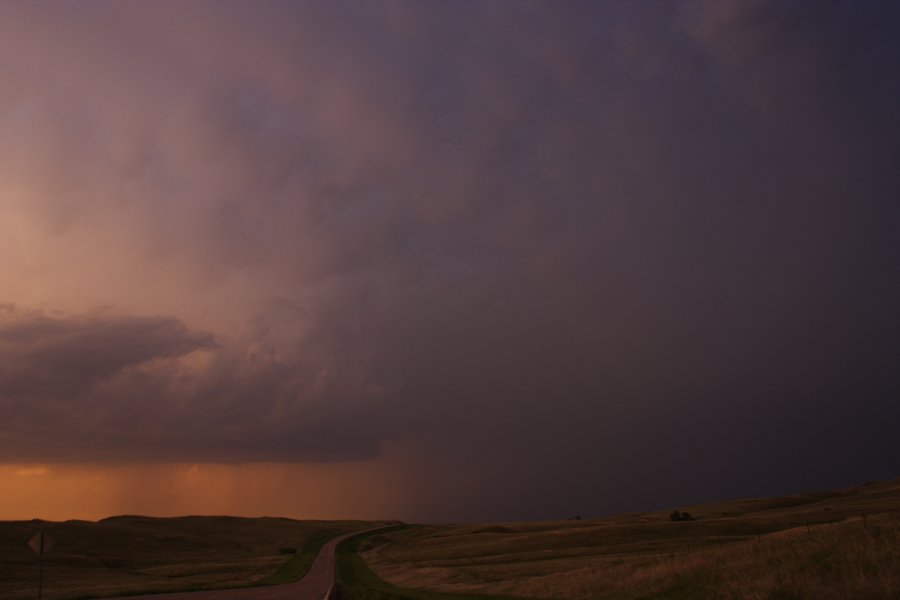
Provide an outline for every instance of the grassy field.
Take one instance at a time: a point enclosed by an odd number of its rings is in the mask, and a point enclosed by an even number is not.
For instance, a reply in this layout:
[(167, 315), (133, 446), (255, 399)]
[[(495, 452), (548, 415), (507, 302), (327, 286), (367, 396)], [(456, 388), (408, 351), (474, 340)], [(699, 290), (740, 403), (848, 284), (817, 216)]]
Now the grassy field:
[[(656, 513), (630, 514), (596, 520), (409, 527), (359, 540), (359, 563), (347, 562), (345, 578), (363, 588), (383, 591), (382, 597), (442, 600), (469, 594), (554, 599), (632, 600), (705, 598), (765, 600), (881, 600), (900, 599), (900, 480), (863, 485), (847, 490), (676, 507)], [(674, 522), (669, 517), (674, 508), (689, 512), (695, 520)], [(351, 595), (348, 600), (372, 598), (379, 596)], [(419, 590), (418, 595), (410, 595), (409, 589)]]
[(337, 547), (337, 576), (340, 600), (512, 600), (505, 596), (481, 594), (469, 594), (463, 595), (398, 587), (379, 578), (371, 571), (359, 553), (367, 549), (371, 549), (383, 543), (387, 543), (387, 534), (403, 532), (411, 527), (406, 525), (401, 525), (392, 528), (363, 534), (344, 541)]
[(74, 521), (55, 523), (32, 521), (0, 522), (0, 598), (11, 600), (35, 598), (37, 575), (37, 556), (25, 543), (44, 525), (55, 544), (44, 561), (44, 597), (49, 600), (69, 600), (147, 592), (221, 588), (281, 583), (293, 580), (305, 574), (324, 541), (338, 534), (373, 525), (357, 521), (300, 521), (278, 518), (199, 517), (158, 518), (122, 516), (96, 522)]
[[(629, 514), (594, 520), (453, 525), (399, 526), (353, 537), (338, 547), (338, 574), (343, 600), (502, 600), (511, 598), (644, 600), (661, 599), (839, 600), (900, 600), (900, 480), (868, 484), (839, 491), (681, 506), (654, 513)], [(71, 600), (124, 594), (274, 584), (294, 580), (306, 573), (323, 542), (335, 535), (376, 524), (356, 521), (301, 521), (273, 518), (200, 517), (158, 518), (122, 516), (95, 522), (0, 522), (0, 598), (11, 600), (34, 598), (38, 560), (26, 543), (43, 525), (56, 544), (45, 560), (45, 599)], [(694, 520), (671, 522), (669, 513), (675, 508), (693, 514)]]

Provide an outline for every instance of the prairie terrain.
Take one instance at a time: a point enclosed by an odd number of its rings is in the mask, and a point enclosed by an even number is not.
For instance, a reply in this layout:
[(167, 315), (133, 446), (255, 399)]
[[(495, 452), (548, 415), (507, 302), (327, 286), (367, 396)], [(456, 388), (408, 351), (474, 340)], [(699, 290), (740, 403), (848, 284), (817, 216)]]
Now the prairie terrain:
[(630, 514), (594, 520), (419, 526), (373, 537), (360, 543), (359, 553), (376, 576), (399, 589), (429, 590), (443, 594), (469, 594), (554, 599), (665, 599), (693, 598), (750, 599), (885, 600), (900, 597), (900, 480), (862, 485), (841, 491), (812, 493), (778, 498), (750, 499), (676, 507), (691, 514), (692, 521), (672, 521), (668, 511)]
[(55, 544), (44, 560), (44, 597), (49, 600), (88, 598), (143, 592), (221, 588), (287, 582), (305, 573), (323, 542), (336, 535), (371, 525), (360, 521), (301, 521), (279, 518), (197, 517), (159, 518), (120, 516), (95, 522), (69, 521), (58, 523), (31, 521), (0, 522), (0, 599), (35, 598), (37, 578), (37, 555), (25, 544), (43, 525)]

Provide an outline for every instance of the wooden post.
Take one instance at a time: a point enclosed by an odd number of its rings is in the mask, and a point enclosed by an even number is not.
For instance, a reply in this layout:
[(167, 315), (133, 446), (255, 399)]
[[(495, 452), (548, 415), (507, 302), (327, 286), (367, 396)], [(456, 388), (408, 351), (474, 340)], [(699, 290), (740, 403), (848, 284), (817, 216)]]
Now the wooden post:
[(864, 523), (864, 529), (867, 530), (867, 516), (865, 512), (863, 512), (862, 515)]
[(43, 566), (44, 544), (44, 530), (43, 527), (40, 531), (39, 556), (39, 567), (38, 590), (38, 600), (42, 600), (42, 586)]

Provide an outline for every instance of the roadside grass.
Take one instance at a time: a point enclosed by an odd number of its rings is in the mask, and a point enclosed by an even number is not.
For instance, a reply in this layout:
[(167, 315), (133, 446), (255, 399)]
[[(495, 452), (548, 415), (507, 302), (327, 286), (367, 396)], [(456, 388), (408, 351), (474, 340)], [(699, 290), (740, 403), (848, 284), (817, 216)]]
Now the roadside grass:
[[(280, 518), (198, 517), (160, 518), (123, 516), (105, 519), (97, 522), (69, 521), (58, 523), (35, 521), (0, 522), (0, 598), (7, 600), (30, 600), (36, 596), (37, 557), (25, 543), (43, 526), (56, 543), (44, 560), (44, 599), (49, 600), (82, 600), (112, 596), (247, 587), (289, 582), (305, 574), (326, 539), (373, 524), (359, 521), (302, 521)], [(284, 554), (287, 548), (298, 549), (293, 555)]]
[(259, 585), (275, 585), (297, 581), (306, 575), (314, 562), (324, 544), (330, 539), (335, 536), (335, 532), (323, 532), (309, 538), (300, 550), (290, 558), (274, 573), (258, 581)]
[(360, 544), (360, 558), (377, 578), (399, 588), (427, 589), (450, 594), (489, 594), (541, 599), (626, 600), (690, 600), (701, 598), (763, 600), (900, 600), (900, 480), (863, 485), (846, 490), (794, 496), (711, 503), (676, 508), (688, 510), (697, 520), (685, 522), (670, 522), (671, 509), (652, 513), (636, 513), (594, 520), (434, 526), (423, 526), (395, 531), (376, 544)]
[(345, 540), (339, 544), (336, 550), (338, 593), (339, 600), (518, 600), (507, 596), (481, 594), (465, 595), (416, 589), (401, 588), (379, 578), (359, 555), (360, 547), (374, 540), (378, 543), (387, 543), (385, 535), (408, 529), (413, 526), (402, 525), (365, 533)]

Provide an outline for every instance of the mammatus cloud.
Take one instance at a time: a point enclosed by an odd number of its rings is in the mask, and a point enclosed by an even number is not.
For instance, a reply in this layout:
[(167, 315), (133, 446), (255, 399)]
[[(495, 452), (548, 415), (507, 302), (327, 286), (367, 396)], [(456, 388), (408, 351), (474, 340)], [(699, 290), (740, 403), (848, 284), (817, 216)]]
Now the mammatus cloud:
[[(17, 83), (0, 91), (0, 298), (17, 306), (4, 312), (0, 390), (2, 452), (7, 460), (330, 461), (372, 457), (391, 444), (407, 449), (408, 494), (443, 515), (534, 516), (561, 508), (572, 497), (610, 511), (660, 500), (655, 489), (680, 498), (835, 485), (895, 470), (896, 376), (897, 303), (897, 103), (897, 10), (891, 3), (711, 1), (671, 3), (452, 4), (400, 2), (290, 5), (222, 2), (175, 7), (98, 2), (74, 7), (10, 3), (0, 10), (0, 77)], [(628, 490), (609, 499), (608, 486)]]

